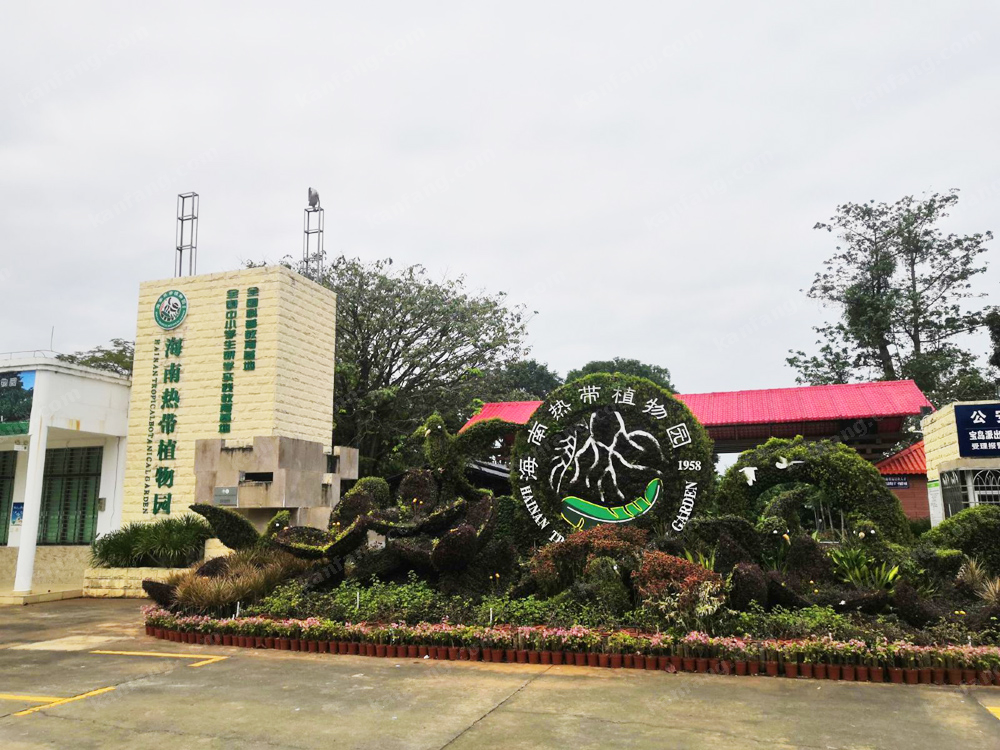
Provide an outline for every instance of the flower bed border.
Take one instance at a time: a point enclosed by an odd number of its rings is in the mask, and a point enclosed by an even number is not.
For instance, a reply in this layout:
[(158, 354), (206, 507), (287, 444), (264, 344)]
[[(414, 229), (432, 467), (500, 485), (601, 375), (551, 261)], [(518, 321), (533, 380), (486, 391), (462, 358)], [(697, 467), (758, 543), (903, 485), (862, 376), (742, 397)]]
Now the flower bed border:
[[(424, 658), (436, 660), (603, 667), (748, 676), (760, 675), (877, 683), (1000, 686), (1000, 647), (942, 646), (922, 647), (903, 642), (880, 642), (871, 647), (861, 641), (836, 641), (827, 637), (791, 641), (714, 638), (695, 631), (681, 638), (662, 634), (604, 633), (578, 626), (568, 629), (499, 626), (488, 628), (423, 623), (413, 626), (395, 623), (389, 625), (332, 623), (315, 619), (282, 621), (260, 618), (218, 620), (199, 616), (178, 616), (153, 606), (144, 608), (146, 635), (175, 642), (388, 658)], [(552, 645), (557, 642), (573, 648), (555, 649), (530, 647)], [(348, 638), (323, 637), (337, 631)], [(641, 646), (634, 651), (621, 648), (627, 644)], [(399, 634), (407, 643), (393, 640)]]

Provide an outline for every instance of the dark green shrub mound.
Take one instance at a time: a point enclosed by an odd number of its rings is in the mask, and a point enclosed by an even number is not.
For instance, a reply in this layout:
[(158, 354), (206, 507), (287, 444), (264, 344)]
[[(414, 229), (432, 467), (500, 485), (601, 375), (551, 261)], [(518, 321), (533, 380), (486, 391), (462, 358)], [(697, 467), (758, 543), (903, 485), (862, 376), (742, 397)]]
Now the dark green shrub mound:
[(204, 577), (216, 577), (226, 574), (229, 563), (227, 555), (223, 555), (207, 561), (197, 568), (196, 575)]
[(619, 567), (611, 557), (595, 557), (587, 564), (581, 578), (571, 589), (573, 597), (578, 601), (589, 605), (611, 619), (618, 617), (633, 608), (633, 597), (621, 574)]
[(744, 551), (750, 561), (759, 559), (761, 552), (761, 539), (753, 524), (746, 519), (735, 515), (725, 515), (716, 517), (705, 517), (692, 519), (685, 529), (681, 537), (682, 541), (689, 545), (693, 543), (702, 551), (714, 549), (727, 539)]
[(438, 484), (432, 471), (424, 469), (410, 470), (405, 474), (398, 487), (397, 496), (401, 505), (412, 505), (417, 504), (432, 505), (436, 502), (439, 492)]
[[(840, 514), (871, 519), (883, 533), (887, 541), (906, 543), (912, 541), (909, 525), (898, 500), (887, 487), (877, 469), (850, 447), (830, 441), (807, 442), (801, 436), (791, 440), (772, 438), (762, 446), (743, 453), (735, 464), (728, 470), (719, 487), (718, 506), (723, 513), (735, 514), (751, 520), (760, 518), (765, 509), (762, 495), (772, 487), (793, 482), (811, 485), (820, 490), (825, 512), (838, 522)], [(752, 486), (748, 486), (743, 468), (756, 467), (756, 479)], [(789, 463), (785, 469), (777, 468), (778, 462), (802, 461), (796, 464)]]
[(198, 517), (186, 515), (149, 522), (130, 523), (95, 540), (91, 548), (92, 565), (96, 567), (187, 567), (204, 556), (204, 542), (213, 535), (211, 529)]
[(822, 547), (818, 542), (808, 535), (801, 534), (792, 538), (785, 558), (789, 572), (793, 572), (801, 578), (808, 581), (830, 580), (832, 576), (832, 567), (829, 559)]
[(271, 538), (280, 531), (290, 526), (291, 522), (291, 513), (287, 510), (283, 510), (277, 512), (268, 523), (264, 537)]
[(164, 608), (170, 608), (175, 602), (175, 587), (170, 584), (147, 579), (142, 582), (142, 587), (145, 592), (155, 603)]
[(924, 534), (920, 540), (938, 547), (961, 550), (965, 555), (978, 558), (993, 575), (1000, 575), (1000, 506), (990, 505), (982, 505), (961, 511)]
[(447, 532), (440, 538), (435, 546), (431, 555), (431, 562), (434, 568), (440, 572), (456, 571), (467, 566), (477, 553), (479, 548), (476, 530), (468, 524), (463, 524)]
[(237, 512), (229, 509), (203, 504), (195, 504), (190, 507), (192, 511), (201, 515), (207, 520), (215, 536), (228, 548), (234, 550), (246, 549), (257, 544), (261, 537), (251, 523), (243, 516)]
[(767, 575), (767, 599), (769, 608), (780, 607), (791, 610), (805, 608), (811, 604), (795, 591), (790, 580), (777, 571), (770, 571)]
[(381, 477), (370, 476), (359, 479), (351, 489), (345, 494), (345, 498), (360, 495), (364, 495), (368, 497), (375, 508), (382, 509), (387, 508), (391, 502), (391, 491), (387, 481)]
[(906, 581), (900, 581), (894, 588), (891, 600), (892, 607), (903, 621), (915, 627), (922, 627), (938, 618), (938, 613), (927, 603), (921, 597), (918, 591)]
[(306, 560), (314, 560), (322, 558), (334, 559), (355, 551), (365, 540), (367, 533), (365, 517), (360, 517), (345, 527), (336, 527), (328, 532), (311, 527), (289, 527), (279, 532), (274, 538), (275, 543), (288, 553)]
[(729, 597), (731, 608), (742, 611), (748, 610), (753, 602), (757, 602), (762, 608), (767, 606), (767, 581), (762, 570), (758, 565), (750, 563), (740, 563), (733, 569)]

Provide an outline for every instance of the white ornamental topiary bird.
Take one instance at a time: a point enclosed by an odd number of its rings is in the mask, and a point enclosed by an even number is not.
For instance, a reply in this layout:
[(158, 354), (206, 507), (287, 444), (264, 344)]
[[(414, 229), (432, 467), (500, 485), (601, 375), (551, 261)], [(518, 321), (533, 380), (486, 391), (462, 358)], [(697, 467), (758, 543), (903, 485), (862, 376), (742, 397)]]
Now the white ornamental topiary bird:
[(320, 200), (318, 192), (314, 188), (310, 187), (308, 189), (308, 202), (310, 208), (316, 208), (320, 207)]

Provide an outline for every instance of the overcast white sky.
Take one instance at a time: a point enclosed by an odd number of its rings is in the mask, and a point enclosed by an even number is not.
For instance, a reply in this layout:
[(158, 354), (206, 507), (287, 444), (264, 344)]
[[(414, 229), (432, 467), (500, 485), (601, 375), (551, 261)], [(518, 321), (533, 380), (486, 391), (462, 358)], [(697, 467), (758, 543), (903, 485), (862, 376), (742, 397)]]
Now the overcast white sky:
[[(71, 351), (134, 335), (138, 282), (171, 276), (176, 193), (195, 189), (201, 196), (199, 272), (232, 269), (245, 260), (301, 254), (301, 211), (309, 184), (319, 188), (326, 210), (327, 252), (424, 264), (434, 276), (465, 274), (473, 287), (503, 291), (538, 313), (529, 326), (533, 355), (562, 372), (592, 359), (626, 355), (669, 367), (681, 392), (794, 385), (785, 350), (810, 346), (822, 311), (800, 293), (835, 246), (831, 235), (811, 229), (840, 203), (960, 188), (964, 197), (947, 228), (961, 233), (997, 229), (1000, 6), (992, 2), (548, 3), (15, 3), (0, 4), (0, 326), (0, 351), (47, 348), (52, 325), (56, 350)], [(979, 285), (999, 304), (1000, 257)]]

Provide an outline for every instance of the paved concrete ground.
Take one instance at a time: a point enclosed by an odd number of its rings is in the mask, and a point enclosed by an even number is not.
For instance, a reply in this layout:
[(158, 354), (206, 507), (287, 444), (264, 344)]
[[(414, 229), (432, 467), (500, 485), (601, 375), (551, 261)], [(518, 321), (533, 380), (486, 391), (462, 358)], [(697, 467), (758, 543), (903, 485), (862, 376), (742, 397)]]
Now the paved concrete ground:
[[(654, 673), (618, 670), (378, 659), (183, 645), (148, 639), (141, 633), (140, 604), (134, 601), (78, 600), (0, 609), (0, 749), (15, 750), (30, 748), (330, 748), (565, 748), (864, 748), (922, 750), (1000, 748), (1000, 722), (982, 704), (1000, 706), (1000, 688), (970, 690)], [(94, 650), (151, 652), (170, 656), (95, 654)], [(207, 656), (226, 656), (224, 660), (193, 667)], [(72, 702), (50, 705), (54, 700), (87, 695)]]

